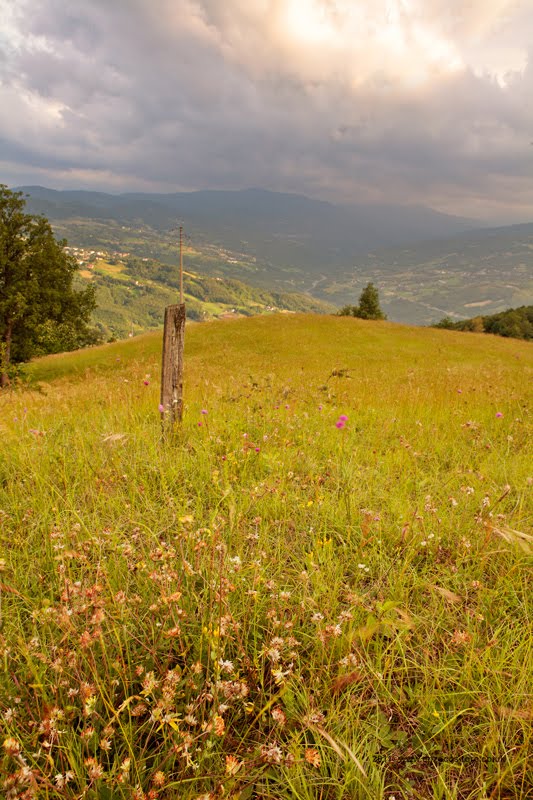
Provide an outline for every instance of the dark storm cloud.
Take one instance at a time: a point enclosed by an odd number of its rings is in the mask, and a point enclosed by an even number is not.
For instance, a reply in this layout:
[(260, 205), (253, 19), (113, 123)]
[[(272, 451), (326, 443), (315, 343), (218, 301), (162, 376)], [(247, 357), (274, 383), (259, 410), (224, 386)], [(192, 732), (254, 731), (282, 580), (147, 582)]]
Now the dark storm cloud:
[[(533, 31), (533, 15), (506, 0), (474, 1), (459, 22), (439, 0), (420, 4), (421, 29), (416, 16), (390, 23), (391, 1), (380, 3), (388, 18), (370, 9), (365, 20), (352, 20), (346, 2), (261, 0), (87, 0), (66, 4), (61, 0), (7, 1), (10, 10), (0, 43), (0, 102), (9, 110), (0, 123), (0, 165), (7, 181), (120, 189), (238, 188), (253, 185), (282, 190), (300, 191), (342, 201), (379, 200), (423, 203), (458, 213), (533, 218), (533, 157), (532, 60), (504, 76), (504, 67), (526, 54), (527, 30)], [(476, 40), (475, 64), (463, 59), (468, 44)], [(312, 24), (296, 14), (314, 8), (317, 24)], [(394, 51), (401, 32), (410, 47)], [(497, 64), (497, 74), (482, 74), (482, 66)], [(384, 47), (382, 63), (375, 62), (377, 45)], [(352, 21), (354, 34), (339, 26)], [(382, 29), (389, 37), (383, 46)]]

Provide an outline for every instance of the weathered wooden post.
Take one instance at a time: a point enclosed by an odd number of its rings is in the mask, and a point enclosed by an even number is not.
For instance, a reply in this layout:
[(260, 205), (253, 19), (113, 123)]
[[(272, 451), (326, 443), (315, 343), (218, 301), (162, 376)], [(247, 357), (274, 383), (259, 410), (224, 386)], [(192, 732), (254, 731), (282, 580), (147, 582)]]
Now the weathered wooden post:
[(183, 230), (180, 226), (180, 304), (165, 307), (161, 381), (160, 411), (163, 427), (172, 426), (177, 422), (181, 422), (183, 414), (183, 399), (184, 341), (186, 314), (183, 293), (183, 258), (182, 254)]

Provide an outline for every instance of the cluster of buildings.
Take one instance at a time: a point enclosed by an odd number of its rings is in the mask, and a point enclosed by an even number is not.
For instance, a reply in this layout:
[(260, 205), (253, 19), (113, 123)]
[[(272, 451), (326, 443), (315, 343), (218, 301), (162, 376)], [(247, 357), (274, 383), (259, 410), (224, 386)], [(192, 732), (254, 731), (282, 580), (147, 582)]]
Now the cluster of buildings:
[(120, 260), (128, 257), (131, 253), (118, 251), (111, 252), (99, 250), (100, 251), (81, 247), (74, 247), (68, 246), (64, 249), (77, 260), (78, 266), (93, 270), (94, 266), (94, 262), (98, 259), (105, 259), (106, 261), (115, 260)]

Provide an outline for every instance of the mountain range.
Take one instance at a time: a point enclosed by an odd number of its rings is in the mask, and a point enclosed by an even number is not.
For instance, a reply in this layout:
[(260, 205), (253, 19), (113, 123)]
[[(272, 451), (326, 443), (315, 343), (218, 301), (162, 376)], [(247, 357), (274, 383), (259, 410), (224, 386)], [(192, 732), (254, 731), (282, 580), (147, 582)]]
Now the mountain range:
[(338, 205), (298, 195), (256, 189), (159, 194), (131, 193), (117, 195), (80, 190), (58, 191), (36, 186), (19, 187), (27, 196), (28, 211), (48, 216), (59, 235), (66, 236), (71, 244), (110, 249), (126, 249), (134, 256), (175, 264), (177, 257), (177, 228), (183, 224), (187, 237), (186, 266), (198, 273), (239, 280), (268, 290), (306, 292), (338, 306), (355, 302), (362, 287), (371, 279), (380, 289), (385, 310), (393, 320), (427, 325), (446, 315), (458, 319), (480, 312), (493, 313), (515, 305), (531, 304), (533, 297), (533, 223), (483, 229), (473, 220), (442, 214), (427, 208), (386, 205)]
[(116, 195), (84, 191), (57, 191), (36, 186), (20, 187), (29, 196), (28, 207), (32, 213), (41, 213), (52, 220), (67, 220), (77, 218), (113, 220), (117, 222), (140, 222), (160, 231), (167, 231), (182, 223), (193, 238), (206, 238), (211, 242), (237, 251), (243, 249), (256, 257), (292, 266), (308, 268), (350, 264), (355, 253), (365, 253), (376, 248), (405, 244), (416, 240), (441, 238), (471, 229), (475, 225), (471, 220), (445, 215), (427, 208), (386, 205), (369, 205), (341, 206), (295, 194), (278, 193), (259, 189), (236, 191), (201, 191), (186, 193), (162, 194), (131, 193)]

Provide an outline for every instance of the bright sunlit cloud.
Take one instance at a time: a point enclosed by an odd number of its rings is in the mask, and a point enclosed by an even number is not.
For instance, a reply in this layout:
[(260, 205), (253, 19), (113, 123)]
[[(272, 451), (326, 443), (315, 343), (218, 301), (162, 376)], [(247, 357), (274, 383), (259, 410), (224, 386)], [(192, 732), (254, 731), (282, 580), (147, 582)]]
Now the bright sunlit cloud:
[(297, 40), (312, 44), (334, 43), (339, 34), (338, 30), (332, 25), (326, 8), (314, 0), (287, 0), (285, 15), (285, 25), (290, 36)]
[(469, 67), (478, 74), (490, 74), (502, 79), (505, 74), (524, 67), (527, 57), (527, 48), (510, 48), (501, 38), (501, 29), (506, 20), (506, 12), (517, 6), (516, 0), (472, 0), (468, 4), (461, 0), (437, 0), (433, 3), (426, 0), (287, 0), (272, 4), (257, 3), (254, 23), (267, 35), (269, 49), (274, 59), (280, 47), (292, 69), (296, 65), (314, 78), (323, 79), (332, 74), (347, 73), (358, 85), (377, 74), (403, 85), (419, 86), (439, 75), (448, 75)]

